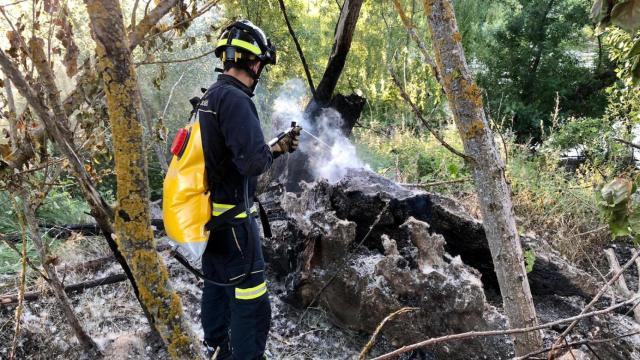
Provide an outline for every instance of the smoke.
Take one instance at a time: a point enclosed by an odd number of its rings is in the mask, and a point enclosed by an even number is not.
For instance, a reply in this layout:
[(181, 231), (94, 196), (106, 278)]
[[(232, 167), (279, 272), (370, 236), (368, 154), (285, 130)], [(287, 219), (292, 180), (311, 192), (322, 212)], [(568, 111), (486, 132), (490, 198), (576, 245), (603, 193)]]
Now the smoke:
[(324, 178), (333, 183), (338, 181), (346, 175), (349, 169), (366, 169), (370, 171), (370, 167), (358, 158), (355, 147), (348, 138), (343, 135), (341, 131), (343, 120), (339, 113), (333, 109), (323, 109), (318, 119), (315, 128), (304, 115), (304, 107), (306, 103), (306, 89), (304, 83), (298, 79), (288, 80), (280, 89), (278, 96), (274, 101), (272, 117), (272, 127), (275, 134), (291, 126), (292, 121), (296, 122), (319, 139), (316, 139), (303, 131), (299, 150), (308, 155), (309, 159), (309, 166), (315, 178)]

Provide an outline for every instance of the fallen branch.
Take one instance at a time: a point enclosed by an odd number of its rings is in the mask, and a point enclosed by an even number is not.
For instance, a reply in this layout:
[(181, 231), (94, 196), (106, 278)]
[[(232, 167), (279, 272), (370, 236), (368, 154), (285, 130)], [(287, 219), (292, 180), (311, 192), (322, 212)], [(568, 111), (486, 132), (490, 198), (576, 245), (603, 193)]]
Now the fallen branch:
[(536, 331), (563, 324), (568, 322), (577, 321), (587, 318), (612, 312), (621, 307), (640, 301), (640, 296), (635, 297), (604, 309), (582, 314), (532, 327), (501, 330), (479, 331), (474, 331), (463, 333), (448, 335), (430, 339), (417, 343), (405, 346), (396, 350), (372, 359), (373, 360), (378, 360), (391, 359), (404, 353), (436, 344), (455, 340), (459, 340), (480, 337), (508, 335)]
[[(557, 349), (572, 348), (578, 346), (596, 344), (605, 343), (640, 334), (640, 331), (636, 331), (631, 333), (623, 334), (618, 336), (602, 339), (593, 339), (583, 340), (565, 344), (557, 348)], [(528, 359), (534, 356), (539, 355), (552, 350), (552, 347), (549, 347), (518, 357), (511, 359), (514, 360), (523, 360)]]
[[(615, 284), (615, 289), (619, 296), (623, 298), (630, 298), (634, 296), (640, 295), (640, 289), (635, 292), (631, 291), (628, 286), (624, 277), (622, 276), (618, 278)], [(620, 265), (613, 249), (609, 248), (604, 250), (606, 257), (608, 261), (611, 272), (614, 273), (620, 271)], [(640, 307), (634, 307), (633, 310), (634, 314), (634, 318), (636, 322), (640, 322)], [(635, 261), (636, 267), (640, 272), (640, 259), (637, 257)], [(636, 251), (634, 248), (631, 253), (635, 255)]]
[[(620, 277), (631, 265), (633, 265), (640, 255), (640, 251), (636, 250), (630, 260), (616, 272), (610, 280), (605, 284), (591, 301), (590, 303), (586, 305), (581, 312), (581, 314), (586, 313), (589, 309), (593, 307), (594, 305)], [(568, 334), (577, 324), (580, 319), (579, 318), (575, 320), (568, 326), (554, 343), (554, 348), (558, 349), (557, 348), (562, 342), (562, 341)], [(555, 352), (552, 348), (549, 358), (553, 358), (555, 356)]]
[(406, 187), (418, 187), (425, 188), (443, 185), (458, 183), (466, 182), (472, 180), (469, 178), (465, 178), (463, 179), (459, 179), (443, 181), (427, 183), (398, 183), (398, 185)]
[[(67, 294), (70, 294), (80, 292), (84, 290), (100, 286), (112, 284), (128, 280), (127, 276), (123, 273), (120, 274), (112, 275), (97, 279), (83, 282), (63, 287)], [(11, 295), (4, 295), (0, 296), (0, 306), (12, 305), (18, 301), (18, 294), (13, 294)], [(24, 300), (32, 301), (36, 300), (42, 296), (44, 292), (38, 291), (29, 292), (24, 295)]]
[(373, 346), (378, 335), (386, 323), (390, 321), (397, 316), (411, 311), (419, 310), (419, 308), (413, 307), (404, 307), (392, 313), (383, 319), (381, 323), (377, 327), (370, 339), (363, 349), (359, 355), (358, 360), (364, 360), (366, 354)]

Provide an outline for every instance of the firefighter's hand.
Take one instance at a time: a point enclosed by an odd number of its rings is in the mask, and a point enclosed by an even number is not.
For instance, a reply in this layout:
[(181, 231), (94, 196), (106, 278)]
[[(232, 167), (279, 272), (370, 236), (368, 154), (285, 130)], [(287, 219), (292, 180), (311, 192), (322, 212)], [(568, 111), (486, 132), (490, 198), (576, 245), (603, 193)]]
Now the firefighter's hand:
[(288, 152), (290, 153), (298, 149), (299, 144), (299, 140), (302, 128), (300, 126), (296, 126), (286, 134), (278, 141), (273, 145), (272, 145), (271, 149), (274, 154), (283, 154)]

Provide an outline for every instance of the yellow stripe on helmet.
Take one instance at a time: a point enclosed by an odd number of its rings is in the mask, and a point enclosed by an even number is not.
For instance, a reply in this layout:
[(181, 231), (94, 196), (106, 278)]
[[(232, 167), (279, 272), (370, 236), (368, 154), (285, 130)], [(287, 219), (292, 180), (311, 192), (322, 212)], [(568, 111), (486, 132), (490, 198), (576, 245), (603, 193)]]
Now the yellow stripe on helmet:
[[(231, 41), (231, 45), (248, 51), (254, 54), (255, 55), (261, 55), (262, 53), (261, 49), (257, 46), (249, 42), (243, 40), (237, 39), (232, 39)], [(227, 43), (228, 39), (220, 39), (217, 44), (217, 47), (228, 45)]]

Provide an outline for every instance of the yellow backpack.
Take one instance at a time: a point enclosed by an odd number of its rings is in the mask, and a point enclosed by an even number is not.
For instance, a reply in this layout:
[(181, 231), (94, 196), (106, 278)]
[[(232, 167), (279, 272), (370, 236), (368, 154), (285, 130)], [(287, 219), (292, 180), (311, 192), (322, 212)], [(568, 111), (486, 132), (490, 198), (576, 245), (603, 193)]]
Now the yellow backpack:
[(173, 142), (171, 149), (173, 156), (163, 184), (163, 217), (166, 234), (173, 242), (199, 259), (205, 251), (207, 245), (209, 234), (205, 227), (212, 214), (212, 207), (209, 196), (205, 171), (205, 164), (198, 112), (196, 108), (190, 124), (179, 130)]

